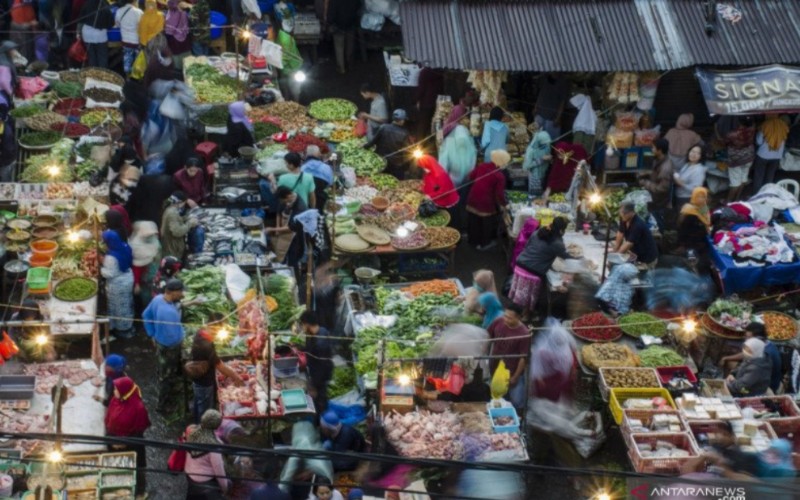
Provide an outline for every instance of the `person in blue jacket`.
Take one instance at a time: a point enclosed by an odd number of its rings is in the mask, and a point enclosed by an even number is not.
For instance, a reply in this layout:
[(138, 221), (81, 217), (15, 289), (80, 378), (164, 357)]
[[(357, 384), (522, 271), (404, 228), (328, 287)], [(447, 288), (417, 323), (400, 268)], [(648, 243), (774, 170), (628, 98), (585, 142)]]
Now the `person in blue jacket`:
[(485, 123), (481, 140), (481, 147), (484, 151), (484, 162), (491, 162), (491, 153), (495, 150), (506, 150), (506, 146), (508, 141), (509, 129), (502, 121), (504, 113), (500, 107), (495, 107), (490, 111), (489, 120)]
[[(331, 451), (345, 453), (351, 452), (360, 453), (364, 451), (365, 447), (365, 440), (362, 434), (351, 426), (342, 423), (336, 413), (332, 411), (327, 411), (322, 417), (320, 421), (320, 431), (325, 440), (322, 445), (326, 450)], [(333, 466), (335, 472), (355, 470), (359, 463), (358, 457), (341, 457), (337, 456), (331, 458)]]

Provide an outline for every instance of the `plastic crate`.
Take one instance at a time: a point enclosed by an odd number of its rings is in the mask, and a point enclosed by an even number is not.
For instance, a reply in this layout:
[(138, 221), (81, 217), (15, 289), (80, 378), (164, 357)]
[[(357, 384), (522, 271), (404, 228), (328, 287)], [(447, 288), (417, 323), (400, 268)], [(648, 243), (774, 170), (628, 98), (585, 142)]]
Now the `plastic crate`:
[(770, 421), (769, 425), (771, 426), (775, 433), (776, 437), (785, 439), (791, 443), (793, 451), (792, 455), (795, 468), (796, 469), (800, 470), (800, 422), (787, 419), (780, 421)]
[[(131, 471), (113, 470), (104, 470), (100, 472), (100, 478), (97, 486), (102, 490), (121, 489), (125, 489), (129, 488), (133, 490), (136, 484), (136, 477), (135, 473)], [(128, 484), (111, 485), (110, 482), (115, 477), (124, 477)]]
[(620, 161), (619, 168), (623, 170), (638, 170), (643, 168), (646, 155), (652, 155), (652, 148), (648, 146), (637, 146), (629, 148), (623, 149), (620, 152)]
[(45, 290), (49, 288), (51, 277), (51, 269), (43, 267), (32, 267), (27, 272), (26, 280), (29, 290)]
[[(490, 408), (488, 413), (493, 430), (497, 433), (514, 433), (519, 432), (519, 420), (516, 411), (513, 407), (503, 407), (499, 408)], [(503, 425), (498, 425), (495, 423), (495, 419), (500, 417), (510, 417), (514, 420), (513, 424)]]
[[(648, 434), (640, 431), (637, 432), (633, 430), (630, 420), (640, 420), (644, 426), (649, 427), (656, 415), (673, 415), (677, 417), (681, 428), (679, 432), (691, 432), (686, 422), (682, 417), (679, 411), (675, 410), (653, 410), (623, 409), (623, 420), (621, 426), (621, 431), (627, 442), (631, 434)], [(650, 431), (656, 433), (662, 433), (666, 431)]]
[(704, 379), (700, 381), (700, 395), (704, 397), (713, 397), (730, 400), (733, 399), (724, 379)]
[[(722, 420), (697, 420), (695, 421), (688, 421), (689, 432), (691, 436), (695, 441), (699, 449), (699, 443), (698, 436), (702, 434), (717, 434), (726, 424)], [(767, 421), (755, 421), (759, 424), (758, 428), (767, 434), (770, 439), (773, 439), (777, 437), (776, 431), (774, 429)]]
[(622, 387), (613, 387), (608, 384), (606, 379), (608, 374), (620, 371), (637, 372), (643, 373), (648, 372), (651, 374), (657, 385), (645, 386), (642, 388), (661, 388), (658, 375), (654, 368), (633, 368), (611, 367), (603, 367), (599, 368), (598, 386), (603, 401), (608, 402), (610, 394), (610, 389), (615, 388), (624, 388)]
[[(687, 433), (649, 433), (647, 434), (634, 434), (630, 436), (629, 455), (633, 467), (636, 472), (653, 474), (676, 475), (680, 474), (684, 465), (689, 461), (699, 456), (699, 451), (692, 437)], [(639, 446), (653, 445), (659, 441), (667, 442), (690, 453), (687, 457), (649, 458), (642, 456)]]
[(786, 395), (780, 396), (770, 396), (747, 398), (735, 398), (734, 400), (741, 410), (748, 408), (752, 408), (757, 411), (768, 411), (766, 402), (770, 401), (776, 404), (782, 417), (770, 418), (764, 419), (769, 422), (794, 423), (800, 424), (800, 409), (790, 396)]
[(609, 404), (610, 410), (615, 421), (618, 425), (622, 423), (623, 413), (623, 405), (626, 400), (635, 398), (648, 399), (660, 397), (665, 399), (672, 409), (677, 409), (675, 402), (667, 390), (662, 388), (654, 388), (650, 389), (644, 388), (637, 388), (631, 389), (620, 388), (616, 389), (611, 389)]

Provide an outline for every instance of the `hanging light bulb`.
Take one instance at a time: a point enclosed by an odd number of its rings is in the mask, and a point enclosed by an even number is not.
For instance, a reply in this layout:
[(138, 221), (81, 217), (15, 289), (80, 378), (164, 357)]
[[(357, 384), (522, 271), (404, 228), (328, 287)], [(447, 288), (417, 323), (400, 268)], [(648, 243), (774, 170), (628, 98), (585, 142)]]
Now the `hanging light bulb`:
[(424, 156), (424, 152), (420, 148), (416, 148), (413, 152), (412, 154), (414, 159), (418, 160), (422, 158)]
[(52, 165), (47, 167), (47, 172), (51, 177), (55, 177), (59, 175), (61, 171), (60, 167), (57, 165)]
[(219, 340), (225, 340), (229, 337), (230, 333), (230, 331), (226, 328), (221, 328), (217, 333), (216, 338)]
[(294, 75), (294, 80), (299, 83), (301, 83), (305, 82), (307, 78), (306, 74), (302, 71), (297, 71)]
[(71, 230), (67, 232), (67, 241), (71, 243), (75, 243), (79, 241), (80, 237), (79, 234), (75, 231)]
[(48, 461), (52, 462), (53, 463), (58, 463), (62, 461), (63, 459), (63, 454), (59, 448), (56, 448), (50, 452), (47, 456)]
[(696, 321), (690, 318), (688, 318), (683, 321), (682, 326), (683, 330), (690, 333), (695, 331), (697, 326), (697, 325)]
[(410, 376), (406, 374), (400, 374), (397, 379), (398, 383), (402, 386), (406, 386), (410, 384), (411, 380)]
[(245, 29), (245, 30), (241, 32), (241, 35), (244, 40), (248, 40), (251, 36), (253, 34), (249, 31)]
[(40, 333), (35, 336), (34, 340), (37, 346), (42, 346), (46, 345), (49, 341), (48, 335)]
[(602, 202), (603, 200), (602, 195), (597, 192), (593, 192), (589, 197), (589, 201), (592, 205), (596, 205)]

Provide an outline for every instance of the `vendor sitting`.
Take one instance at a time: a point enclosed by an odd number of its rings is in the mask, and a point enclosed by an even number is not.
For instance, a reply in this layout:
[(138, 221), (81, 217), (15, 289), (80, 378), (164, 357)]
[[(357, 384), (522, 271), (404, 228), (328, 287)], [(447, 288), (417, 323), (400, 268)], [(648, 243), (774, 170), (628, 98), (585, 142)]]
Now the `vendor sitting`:
[[(349, 425), (341, 423), (339, 418), (335, 412), (331, 411), (327, 411), (322, 417), (320, 421), (320, 431), (322, 435), (326, 439), (323, 443), (323, 447), (327, 450), (335, 452), (346, 453), (351, 452), (360, 453), (365, 450), (365, 440), (361, 433)], [(332, 461), (334, 472), (349, 471), (355, 470), (359, 463), (358, 457), (347, 456), (349, 457), (332, 457)]]
[[(776, 395), (782, 381), (782, 362), (780, 352), (775, 344), (768, 340), (766, 329), (763, 323), (751, 322), (745, 329), (745, 339), (756, 338), (765, 343), (764, 356), (771, 360), (771, 368), (770, 387)], [(726, 368), (732, 370), (738, 363), (744, 359), (744, 355), (741, 352), (737, 354), (721, 358), (719, 364), (722, 368)]]
[(246, 114), (246, 107), (244, 101), (237, 101), (232, 103), (228, 107), (229, 115), (227, 123), (227, 131), (222, 144), (223, 153), (235, 157), (239, 155), (238, 151), (240, 147), (253, 147), (255, 142), (253, 134), (254, 127), (253, 124)]
[(742, 351), (744, 361), (726, 379), (726, 384), (733, 397), (750, 397), (763, 395), (769, 387), (771, 375), (772, 361), (764, 355), (765, 344), (762, 340), (755, 338), (750, 338), (745, 341)]
[(658, 252), (655, 240), (648, 226), (635, 212), (635, 207), (633, 203), (623, 203), (619, 209), (620, 219), (620, 227), (617, 233), (613, 248), (613, 252), (624, 253), (633, 252), (637, 257), (637, 261), (647, 265), (650, 269), (655, 268), (658, 257)]

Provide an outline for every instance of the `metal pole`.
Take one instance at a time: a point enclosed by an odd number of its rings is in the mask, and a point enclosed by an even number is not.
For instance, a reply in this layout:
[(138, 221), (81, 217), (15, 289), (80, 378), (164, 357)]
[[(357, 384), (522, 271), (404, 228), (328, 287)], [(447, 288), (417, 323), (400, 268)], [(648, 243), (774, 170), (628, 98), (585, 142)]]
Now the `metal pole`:
[(604, 251), (602, 268), (601, 277), (601, 283), (605, 281), (608, 255), (609, 251), (609, 242), (611, 226), (611, 221), (609, 217), (606, 223), (606, 228), (604, 246)]
[(310, 310), (315, 310), (312, 301), (312, 286), (313, 278), (312, 280), (313, 270), (313, 251), (311, 239), (307, 234), (304, 234), (306, 250), (308, 258), (307, 260), (306, 291), (306, 307)]
[[(262, 356), (265, 360), (266, 368), (266, 379), (267, 391), (269, 399), (267, 406), (267, 418), (268, 446), (272, 448), (273, 442), (272, 430), (271, 401), (272, 403), (271, 394), (272, 388), (271, 384), (272, 372), (271, 366), (273, 359), (272, 353), (271, 336), (267, 330), (265, 347)], [(259, 305), (264, 315), (264, 320), (265, 330), (269, 325), (269, 311), (265, 303), (266, 296), (264, 292), (260, 266), (257, 259), (256, 264), (256, 275), (258, 282), (258, 297)], [(254, 364), (258, 361), (254, 359)]]

